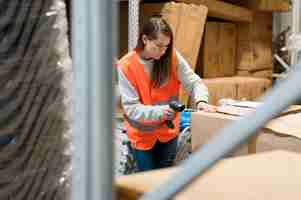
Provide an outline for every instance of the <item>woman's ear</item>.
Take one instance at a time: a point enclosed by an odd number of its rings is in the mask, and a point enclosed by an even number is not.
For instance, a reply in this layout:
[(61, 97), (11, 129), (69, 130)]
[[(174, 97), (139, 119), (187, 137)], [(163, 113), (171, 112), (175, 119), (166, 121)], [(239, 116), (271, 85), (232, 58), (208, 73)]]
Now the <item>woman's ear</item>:
[(142, 39), (144, 46), (146, 44), (147, 40), (147, 36), (146, 35), (142, 35)]

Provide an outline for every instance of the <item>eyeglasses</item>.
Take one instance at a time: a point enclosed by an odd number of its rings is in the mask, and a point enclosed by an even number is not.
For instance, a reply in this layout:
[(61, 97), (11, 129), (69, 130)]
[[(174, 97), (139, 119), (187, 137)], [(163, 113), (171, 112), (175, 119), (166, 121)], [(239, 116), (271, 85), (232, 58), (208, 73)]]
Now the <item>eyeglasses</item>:
[(154, 40), (152, 40), (152, 41), (158, 49), (165, 49), (165, 50), (169, 47), (169, 43), (168, 45), (163, 45), (158, 43)]

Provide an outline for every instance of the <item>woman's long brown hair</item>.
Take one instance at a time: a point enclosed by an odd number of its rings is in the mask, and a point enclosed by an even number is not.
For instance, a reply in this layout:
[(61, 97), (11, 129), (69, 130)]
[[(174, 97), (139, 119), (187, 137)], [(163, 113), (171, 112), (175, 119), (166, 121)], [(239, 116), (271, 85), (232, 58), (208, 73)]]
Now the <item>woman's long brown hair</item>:
[(163, 18), (159, 17), (152, 17), (147, 21), (149, 22), (145, 23), (139, 35), (138, 43), (137, 44), (136, 49), (141, 50), (145, 49), (144, 48), (144, 43), (142, 37), (144, 35), (150, 40), (156, 40), (158, 37), (159, 33), (161, 33), (169, 37), (170, 37), (170, 43), (165, 53), (159, 60), (155, 60), (153, 69), (151, 75), (152, 86), (156, 88), (158, 88), (161, 86), (170, 78), (172, 69), (172, 62), (173, 40), (173, 36), (172, 31), (170, 27), (166, 21)]

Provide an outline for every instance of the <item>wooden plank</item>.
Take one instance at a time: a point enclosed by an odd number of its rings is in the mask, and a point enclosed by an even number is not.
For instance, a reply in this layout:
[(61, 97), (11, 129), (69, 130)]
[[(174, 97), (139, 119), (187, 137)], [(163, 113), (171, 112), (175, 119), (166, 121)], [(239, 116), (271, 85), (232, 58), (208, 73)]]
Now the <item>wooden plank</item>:
[(182, 2), (190, 4), (203, 5), (209, 8), (208, 16), (215, 17), (221, 19), (233, 21), (238, 21), (251, 22), (253, 19), (253, 15), (252, 11), (246, 8), (241, 7), (233, 5), (229, 3), (224, 2), (215, 0), (179, 0), (179, 2)]
[(243, 0), (245, 1), (239, 0), (224, 0), (224, 1), (233, 3), (240, 6), (244, 6), (254, 10), (261, 11), (266, 11), (283, 12), (288, 12), (289, 10), (289, 0)]
[(207, 22), (206, 27), (204, 38), (204, 42), (203, 49), (201, 57), (202, 61), (198, 68), (201, 68), (197, 71), (201, 72), (201, 76), (204, 78), (211, 78), (231, 76), (235, 76), (236, 60), (236, 41), (237, 37), (236, 30), (236, 25), (232, 23), (211, 22)]
[(260, 11), (271, 11), (284, 12), (288, 12), (289, 10), (289, 0), (248, 0), (245, 2), (248, 7), (255, 10)]

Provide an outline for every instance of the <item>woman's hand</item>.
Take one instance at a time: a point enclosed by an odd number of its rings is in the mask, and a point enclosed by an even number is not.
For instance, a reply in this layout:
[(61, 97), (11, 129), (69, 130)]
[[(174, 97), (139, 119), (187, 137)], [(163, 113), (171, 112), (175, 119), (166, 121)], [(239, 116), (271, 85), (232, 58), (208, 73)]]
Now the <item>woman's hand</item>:
[(169, 108), (164, 109), (163, 112), (163, 119), (164, 121), (169, 120), (173, 120), (175, 118), (176, 114), (176, 112), (172, 109), (168, 107)]
[(217, 112), (217, 106), (211, 105), (204, 102), (199, 102), (197, 105), (197, 109), (200, 110), (207, 112)]

